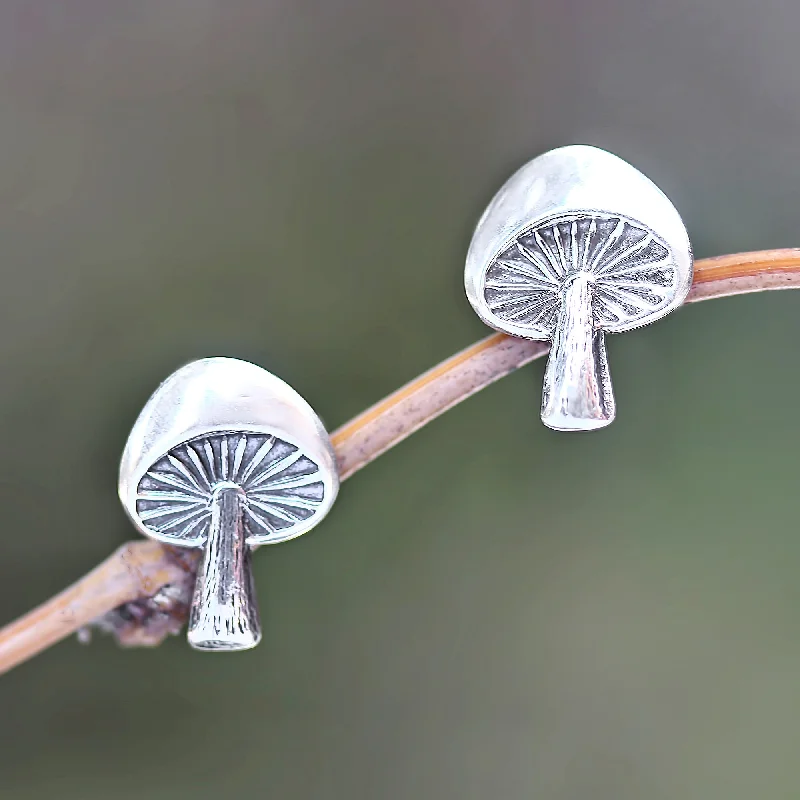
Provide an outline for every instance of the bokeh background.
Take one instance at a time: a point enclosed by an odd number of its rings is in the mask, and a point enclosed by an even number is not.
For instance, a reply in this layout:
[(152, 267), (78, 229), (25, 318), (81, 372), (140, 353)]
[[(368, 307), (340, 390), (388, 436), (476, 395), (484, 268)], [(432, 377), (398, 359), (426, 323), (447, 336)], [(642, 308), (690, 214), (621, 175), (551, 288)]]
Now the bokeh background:
[[(560, 143), (590, 142), (622, 155), (659, 183), (683, 213), (698, 256), (800, 244), (800, 6), (780, 0), (470, 0), (458, 2), (347, 0), (134, 0), (3, 0), (0, 4), (0, 436), (0, 609), (7, 622), (76, 579), (134, 533), (116, 499), (116, 468), (129, 429), (149, 393), (173, 369), (196, 356), (232, 355), (258, 362), (297, 387), (332, 428), (486, 332), (462, 294), (463, 261), (473, 225), (495, 190), (522, 162)], [(558, 435), (539, 424), (542, 362), (512, 375), (446, 414), (348, 481), (331, 516), (308, 537), (257, 553), (255, 568), (266, 636), (258, 650), (228, 657), (193, 653), (179, 636), (155, 650), (124, 651), (100, 636), (87, 647), (68, 640), (0, 679), (0, 796), (10, 800), (258, 797), (659, 800), (800, 796), (796, 748), (800, 733), (800, 536), (797, 529), (800, 296), (785, 292), (721, 300), (684, 309), (651, 327), (609, 340), (619, 416), (612, 428), (592, 435)]]

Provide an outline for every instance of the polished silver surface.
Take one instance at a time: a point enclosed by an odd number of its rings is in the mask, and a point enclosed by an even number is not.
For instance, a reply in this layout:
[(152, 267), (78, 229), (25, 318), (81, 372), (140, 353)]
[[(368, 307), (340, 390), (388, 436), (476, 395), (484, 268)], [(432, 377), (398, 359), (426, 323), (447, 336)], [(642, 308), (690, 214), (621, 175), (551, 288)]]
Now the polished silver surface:
[(250, 551), (259, 545), (276, 543), (301, 535), (319, 522), (331, 508), (339, 486), (333, 449), (323, 425), (309, 405), (287, 384), (259, 367), (236, 359), (214, 358), (191, 363), (170, 376), (151, 397), (132, 430), (121, 461), (119, 491), (122, 504), (141, 533), (168, 544), (205, 549), (198, 575), (189, 620), (188, 640), (193, 647), (204, 650), (240, 650), (255, 646), (262, 635), (250, 568)]
[(247, 499), (238, 485), (221, 483), (215, 487), (210, 503), (211, 517), (207, 530), (207, 542), (203, 561), (199, 569), (190, 612), (189, 641), (196, 649), (225, 650), (249, 649), (259, 642), (261, 633), (254, 587), (249, 562), (249, 548), (246, 543), (245, 518)]
[(545, 372), (541, 414), (544, 424), (556, 430), (593, 430), (608, 425), (615, 418), (615, 401), (609, 373), (604, 334), (623, 332), (653, 322), (680, 306), (692, 284), (693, 262), (688, 235), (678, 212), (657, 186), (635, 168), (611, 154), (594, 147), (574, 145), (551, 151), (526, 164), (501, 188), (478, 223), (466, 258), (465, 285), (470, 303), (484, 322), (497, 330), (526, 338), (551, 341), (551, 352)]

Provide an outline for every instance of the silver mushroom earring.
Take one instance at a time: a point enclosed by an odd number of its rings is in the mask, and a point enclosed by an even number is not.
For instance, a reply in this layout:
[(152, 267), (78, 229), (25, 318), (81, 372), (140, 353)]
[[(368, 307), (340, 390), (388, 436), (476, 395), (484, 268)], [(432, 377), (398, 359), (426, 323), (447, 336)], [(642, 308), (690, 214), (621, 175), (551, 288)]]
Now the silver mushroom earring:
[(485, 324), (511, 335), (552, 342), (545, 374), (541, 414), (544, 425), (557, 430), (591, 430), (611, 424), (616, 413), (603, 333), (618, 333), (649, 324), (676, 309), (684, 300), (692, 283), (693, 259), (687, 231), (675, 207), (654, 183), (624, 160), (595, 147), (574, 145), (550, 151), (523, 166), (497, 193), (479, 221), (468, 251), (465, 273), (466, 295)]
[(172, 374), (153, 394), (134, 425), (120, 462), (119, 493), (123, 506), (142, 534), (171, 545), (205, 549), (204, 557), (199, 570), (190, 613), (188, 640), (193, 647), (204, 650), (240, 650), (255, 646), (262, 635), (250, 568), (250, 552), (253, 547), (285, 541), (308, 531), (326, 516), (338, 492), (338, 478), (334, 454), (326, 430), (310, 406), (288, 384), (256, 365), (230, 358), (211, 358), (190, 363)]

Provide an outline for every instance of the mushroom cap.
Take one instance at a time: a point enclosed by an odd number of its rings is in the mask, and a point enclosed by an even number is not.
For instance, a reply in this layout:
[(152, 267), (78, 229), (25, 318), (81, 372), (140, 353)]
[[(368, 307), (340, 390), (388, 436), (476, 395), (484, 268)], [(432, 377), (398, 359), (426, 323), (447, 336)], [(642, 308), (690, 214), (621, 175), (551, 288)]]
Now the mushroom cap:
[(595, 326), (609, 332), (621, 332), (653, 322), (678, 307), (686, 297), (692, 282), (693, 262), (688, 234), (677, 210), (659, 188), (643, 174), (618, 157), (592, 146), (576, 145), (555, 149), (529, 162), (514, 174), (494, 197), (478, 223), (466, 258), (465, 287), (472, 306), (487, 325), (508, 333), (534, 339), (550, 339), (560, 307), (560, 294), (565, 278), (580, 272), (594, 274), (593, 306)]
[(339, 489), (334, 451), (321, 420), (303, 398), (282, 380), (254, 364), (230, 358), (209, 358), (190, 363), (169, 376), (150, 398), (133, 427), (121, 459), (118, 492), (124, 508), (142, 534), (173, 545), (196, 547), (204, 545), (210, 517), (208, 504), (216, 484), (238, 485), (246, 495), (245, 523), (250, 546), (284, 541), (306, 532), (327, 514)]

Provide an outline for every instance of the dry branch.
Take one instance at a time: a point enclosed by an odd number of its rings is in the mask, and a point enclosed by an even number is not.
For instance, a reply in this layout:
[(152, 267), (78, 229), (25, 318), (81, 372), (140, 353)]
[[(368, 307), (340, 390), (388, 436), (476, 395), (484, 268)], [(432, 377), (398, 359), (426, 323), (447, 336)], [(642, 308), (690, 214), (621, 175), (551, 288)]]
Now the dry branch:
[[(138, 540), (119, 547), (109, 558), (69, 588), (0, 631), (0, 674), (92, 623), (112, 631), (123, 645), (156, 645), (168, 634), (177, 632), (185, 620), (197, 560), (191, 552), (174, 549), (148, 540)], [(448, 409), (512, 371), (548, 353), (548, 344), (494, 334), (438, 365), (353, 419), (332, 434), (342, 480), (346, 479), (369, 462)], [(727, 255), (695, 262), (694, 284), (686, 302), (768, 290), (800, 288), (800, 248)]]

